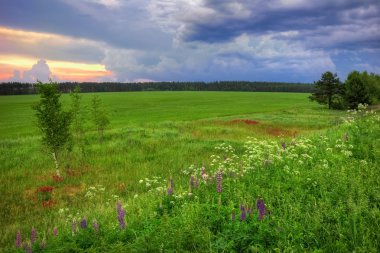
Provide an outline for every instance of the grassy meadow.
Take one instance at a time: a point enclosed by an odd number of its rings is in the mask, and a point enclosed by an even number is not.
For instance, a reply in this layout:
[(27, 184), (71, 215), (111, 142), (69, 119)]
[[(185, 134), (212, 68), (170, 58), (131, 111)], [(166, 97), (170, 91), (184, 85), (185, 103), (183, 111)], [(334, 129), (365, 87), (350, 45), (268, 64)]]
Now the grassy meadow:
[[(98, 93), (109, 115), (111, 124), (101, 139), (89, 120), (85, 122), (86, 133), (84, 153), (74, 142), (71, 150), (61, 155), (61, 172), (63, 180), (54, 180), (54, 164), (50, 156), (42, 146), (31, 105), (39, 100), (38, 95), (0, 96), (0, 229), (0, 252), (24, 252), (30, 249), (36, 252), (293, 252), (315, 251), (320, 252), (380, 252), (380, 232), (379, 118), (376, 114), (361, 112), (350, 113), (330, 110), (308, 101), (308, 94), (284, 93), (225, 92), (131, 92), (127, 93)], [(92, 94), (82, 94), (84, 106), (89, 107)], [(69, 95), (63, 94), (62, 102), (68, 110), (70, 103)]]

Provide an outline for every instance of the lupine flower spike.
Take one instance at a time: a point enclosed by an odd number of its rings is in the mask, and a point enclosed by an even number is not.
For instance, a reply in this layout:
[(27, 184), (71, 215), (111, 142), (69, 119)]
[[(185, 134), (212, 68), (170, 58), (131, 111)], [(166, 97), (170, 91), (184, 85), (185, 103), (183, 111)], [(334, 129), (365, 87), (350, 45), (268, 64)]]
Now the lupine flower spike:
[(259, 214), (258, 220), (263, 220), (265, 216), (266, 212), (265, 204), (263, 200), (260, 198), (258, 198), (256, 203)]
[(246, 219), (246, 210), (244, 206), (245, 205), (241, 205), (240, 207), (241, 211), (241, 221), (245, 221)]
[(31, 244), (34, 244), (37, 238), (37, 232), (34, 227), (33, 229), (32, 227), (30, 240)]
[(88, 228), (87, 227), (87, 220), (85, 217), (81, 220), (80, 225), (82, 229)]
[(220, 193), (222, 192), (222, 173), (220, 169), (217, 173), (217, 192)]
[(15, 242), (16, 248), (21, 248), (22, 239), (20, 230), (18, 230), (16, 236), (16, 244)]
[(125, 229), (126, 224), (125, 223), (124, 218), (125, 214), (125, 210), (122, 207), (121, 203), (119, 202), (117, 203), (117, 207), (118, 221), (121, 229)]

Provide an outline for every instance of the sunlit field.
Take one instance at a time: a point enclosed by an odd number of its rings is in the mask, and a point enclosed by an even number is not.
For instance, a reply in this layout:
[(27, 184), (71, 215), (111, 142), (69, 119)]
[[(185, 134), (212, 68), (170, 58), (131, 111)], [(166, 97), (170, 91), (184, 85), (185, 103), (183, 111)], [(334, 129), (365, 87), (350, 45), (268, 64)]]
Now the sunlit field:
[[(61, 155), (61, 178), (56, 179), (51, 155), (42, 147), (32, 105), (40, 99), (37, 95), (0, 96), (0, 163), (1, 181), (0, 224), (1, 230), (0, 249), (5, 252), (21, 252), (31, 249), (35, 252), (227, 252), (306, 251), (329, 252), (380, 252), (380, 232), (379, 116), (368, 111), (352, 113), (330, 110), (309, 101), (308, 94), (284, 93), (226, 92), (131, 92), (127, 93), (98, 93), (109, 116), (110, 124), (102, 138), (95, 130), (88, 112), (86, 123), (85, 148), (80, 150), (74, 139), (71, 149)], [(89, 108), (93, 94), (83, 94), (82, 105)], [(61, 97), (65, 108), (69, 109), (70, 99), (67, 93)]]

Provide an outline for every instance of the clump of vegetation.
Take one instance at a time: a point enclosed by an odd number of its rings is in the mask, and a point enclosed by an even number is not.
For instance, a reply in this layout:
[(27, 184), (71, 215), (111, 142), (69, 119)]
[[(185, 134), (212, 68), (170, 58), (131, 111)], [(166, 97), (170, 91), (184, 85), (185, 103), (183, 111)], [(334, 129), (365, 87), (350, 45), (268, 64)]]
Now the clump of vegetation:
[(344, 109), (348, 108), (352, 109), (356, 109), (360, 103), (369, 105), (374, 104), (380, 100), (380, 76), (375, 74), (369, 74), (365, 71), (361, 73), (357, 71), (354, 71), (349, 74), (345, 83), (341, 83), (337, 75), (328, 71), (323, 73), (321, 79), (315, 82), (315, 92), (308, 98), (312, 101), (315, 101), (321, 104), (327, 104), (329, 109)]
[(54, 224), (45, 232), (46, 238), (29, 239), (28, 233), (23, 244), (20, 231), (15, 234), (16, 248), (20, 245), (37, 252), (42, 248), (47, 251), (62, 252), (73, 252), (104, 251), (108, 252), (143, 251), (201, 251), (216, 252), (220, 251), (239, 252), (293, 251), (297, 252), (310, 251), (345, 252), (357, 251), (376, 252), (380, 251), (380, 205), (379, 175), (377, 169), (379, 164), (378, 147), (376, 143), (380, 136), (380, 116), (360, 105), (358, 110), (351, 111), (341, 125), (324, 134), (319, 134), (309, 138), (301, 137), (281, 141), (249, 138), (242, 147), (236, 147), (231, 143), (218, 143), (209, 161), (200, 166), (193, 165), (165, 181), (159, 176), (139, 180), (140, 195), (121, 197), (113, 194), (112, 190), (100, 186), (89, 187), (82, 198), (93, 207), (68, 209), (64, 207), (55, 214)]
[(36, 113), (37, 121), (37, 125), (42, 135), (42, 141), (43, 143), (51, 153), (55, 163), (56, 173), (58, 177), (60, 176), (59, 167), (59, 160), (60, 151), (67, 147), (70, 142), (71, 136), (70, 126), (72, 117), (70, 112), (67, 112), (62, 109), (62, 105), (60, 101), (60, 95), (56, 83), (50, 81), (50, 83), (44, 84), (40, 82), (36, 85), (41, 98), (39, 102), (33, 107)]

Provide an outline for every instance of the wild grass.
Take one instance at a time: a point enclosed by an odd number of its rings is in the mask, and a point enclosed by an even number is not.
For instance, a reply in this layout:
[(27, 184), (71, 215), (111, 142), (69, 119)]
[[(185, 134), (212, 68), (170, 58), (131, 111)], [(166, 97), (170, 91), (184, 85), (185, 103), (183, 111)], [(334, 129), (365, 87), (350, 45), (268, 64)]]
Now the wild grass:
[[(46, 242), (45, 252), (123, 252), (192, 251), (207, 252), (230, 251), (305, 251), (338, 252), (356, 251), (379, 252), (379, 209), (380, 197), (378, 165), (379, 149), (379, 124), (377, 116), (363, 117), (353, 123), (342, 123), (343, 113), (330, 111), (309, 103), (305, 94), (289, 94), (273, 93), (156, 92), (152, 93), (118, 93), (101, 95), (111, 114), (111, 126), (102, 142), (94, 131), (87, 132), (86, 156), (76, 147), (64, 155), (63, 181), (55, 182), (52, 178), (54, 165), (42, 148), (32, 122), (33, 116), (29, 105), (37, 100), (36, 96), (1, 97), (0, 119), (9, 119), (16, 128), (7, 128), (4, 120), (0, 121), (2, 132), (0, 161), (1, 165), (1, 231), (0, 248), (4, 251), (17, 251), (15, 246), (16, 234), (19, 229), (23, 240), (28, 243), (33, 226), (37, 231), (37, 243), (33, 245), (33, 251), (38, 253), (42, 240)], [(44, 207), (38, 197), (38, 188), (47, 185), (53, 187), (51, 204)], [(126, 212), (126, 229), (120, 229), (117, 219), (116, 202), (121, 202)], [(257, 198), (263, 198), (268, 212), (263, 220), (259, 220), (256, 205)], [(215, 179), (211, 179), (219, 169), (223, 171), (222, 193), (218, 195)], [(242, 222), (240, 205), (251, 208), (253, 212)], [(197, 189), (188, 188), (191, 174), (200, 182)], [(260, 124), (252, 125), (232, 121), (236, 119), (256, 120)], [(173, 195), (167, 196), (168, 178), (174, 181)], [(210, 179), (206, 183), (200, 176), (202, 163)], [(84, 217), (89, 228), (79, 228)], [(91, 226), (94, 221), (100, 226), (98, 232)], [(84, 101), (90, 101), (91, 95), (86, 93)], [(72, 230), (73, 220), (77, 223), (77, 230)], [(247, 142), (247, 136), (252, 136), (256, 139)], [(55, 227), (59, 235), (52, 235)], [(230, 219), (235, 212), (235, 220)]]

